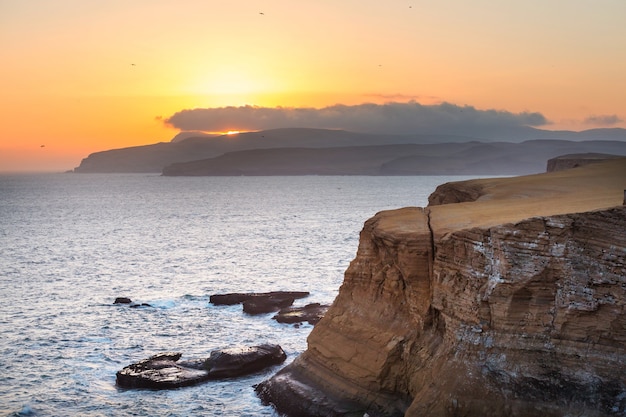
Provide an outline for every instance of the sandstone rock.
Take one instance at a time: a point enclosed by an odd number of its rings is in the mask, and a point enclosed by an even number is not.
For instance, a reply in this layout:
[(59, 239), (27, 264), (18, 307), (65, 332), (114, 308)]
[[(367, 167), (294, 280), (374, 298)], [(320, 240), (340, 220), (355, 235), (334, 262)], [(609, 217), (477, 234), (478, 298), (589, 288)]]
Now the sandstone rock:
[(285, 361), (286, 355), (282, 348), (278, 345), (264, 344), (259, 346), (240, 348), (233, 348), (213, 351), (210, 356), (206, 361), (204, 365), (212, 379), (234, 377), (259, 371), (270, 366), (279, 364)]
[(199, 359), (178, 362), (183, 354), (175, 352), (168, 352), (155, 355), (134, 364), (128, 365), (116, 374), (116, 385), (127, 388), (172, 389), (198, 384), (210, 380), (241, 376), (256, 372), (270, 366), (282, 363), (286, 358), (286, 354), (279, 345), (264, 344), (256, 346), (241, 348), (232, 348), (212, 351), (208, 359)]
[(268, 313), (277, 311), (285, 307), (291, 306), (295, 300), (293, 297), (285, 296), (259, 296), (246, 300), (242, 302), (244, 312), (252, 315)]
[(330, 306), (326, 305), (322, 305), (319, 303), (313, 303), (300, 307), (293, 307), (281, 309), (273, 318), (275, 320), (280, 323), (288, 323), (290, 324), (307, 322), (312, 325), (314, 325), (320, 321)]
[(336, 301), (309, 335), (307, 350), (281, 371), (257, 387), (258, 396), (288, 416), (346, 416), (350, 415), (407, 416), (626, 416), (626, 206), (622, 205), (622, 193), (626, 186), (626, 158), (566, 171), (523, 177), (477, 180), (453, 184), (448, 189), (459, 188), (462, 202), (382, 212), (366, 222), (361, 233), (357, 255), (348, 268)]
[(214, 305), (229, 305), (240, 304), (246, 301), (255, 299), (272, 297), (276, 299), (284, 298), (285, 299), (291, 298), (296, 299), (304, 298), (310, 295), (310, 292), (283, 291), (272, 291), (274, 292), (256, 293), (238, 293), (216, 294), (210, 296), (210, 303)]
[(127, 366), (116, 373), (116, 385), (126, 388), (172, 389), (193, 385), (209, 380), (208, 373), (205, 369), (185, 366), (176, 363), (182, 355), (182, 353), (170, 352), (155, 355), (136, 363)]

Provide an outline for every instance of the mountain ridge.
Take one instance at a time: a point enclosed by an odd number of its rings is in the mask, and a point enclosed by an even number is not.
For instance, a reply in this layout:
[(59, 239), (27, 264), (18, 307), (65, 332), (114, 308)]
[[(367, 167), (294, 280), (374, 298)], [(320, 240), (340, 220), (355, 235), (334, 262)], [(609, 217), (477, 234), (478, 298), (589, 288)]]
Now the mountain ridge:
[[(565, 140), (578, 142), (582, 139), (589, 141), (607, 138), (612, 141), (626, 142), (626, 129), (596, 129), (580, 132), (558, 131), (544, 131), (528, 127), (522, 131), (527, 133), (521, 140), (496, 140), (489, 135), (479, 137), (445, 134), (379, 135), (337, 130), (302, 128), (283, 128), (254, 132), (247, 132), (233, 135), (185, 137), (179, 133), (171, 142), (161, 142), (153, 144), (107, 150), (90, 154), (73, 171), (77, 173), (132, 173), (149, 172), (160, 173), (167, 165), (218, 157), (226, 153), (254, 149), (291, 148), (331, 148), (355, 146), (376, 146), (410, 144), (433, 145), (479, 142), (487, 144), (496, 142), (513, 143), (522, 143), (531, 140)], [(522, 137), (509, 128), (508, 134), (502, 133), (506, 139)], [(589, 152), (613, 153), (603, 149), (593, 148)], [(563, 153), (587, 152), (575, 149)]]

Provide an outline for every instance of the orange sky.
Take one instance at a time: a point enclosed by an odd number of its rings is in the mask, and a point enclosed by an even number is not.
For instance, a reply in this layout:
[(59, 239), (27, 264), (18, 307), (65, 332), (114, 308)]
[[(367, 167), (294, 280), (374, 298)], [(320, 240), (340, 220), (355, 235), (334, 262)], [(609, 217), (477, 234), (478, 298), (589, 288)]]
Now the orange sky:
[[(177, 132), (159, 120), (187, 108), (249, 105), (322, 107), (337, 104), (415, 100), (423, 104), (446, 102), (484, 109), (539, 112), (553, 123), (542, 128), (580, 130), (597, 127), (626, 127), (626, 2), (622, 0), (427, 1), (331, 0), (302, 1), (292, 0), (175, 0), (0, 0), (0, 171), (62, 171), (76, 167), (91, 151), (169, 141)], [(612, 124), (584, 123), (591, 117), (617, 120)]]

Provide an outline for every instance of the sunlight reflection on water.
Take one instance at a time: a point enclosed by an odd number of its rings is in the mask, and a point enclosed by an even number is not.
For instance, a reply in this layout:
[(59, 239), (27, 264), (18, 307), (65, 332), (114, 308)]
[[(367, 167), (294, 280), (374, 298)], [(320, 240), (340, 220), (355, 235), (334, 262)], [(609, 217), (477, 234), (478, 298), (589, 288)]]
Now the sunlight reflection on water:
[[(295, 302), (300, 305), (312, 302), (331, 303), (342, 281), (343, 273), (356, 253), (359, 232), (365, 220), (380, 210), (424, 204), (436, 185), (459, 177), (278, 177), (170, 178), (151, 175), (61, 175), (0, 176), (0, 293), (4, 295), (0, 308), (0, 366), (4, 369), (5, 386), (0, 393), (0, 413), (17, 415), (148, 416), (161, 415), (236, 416), (270, 416), (274, 413), (257, 399), (251, 387), (277, 370), (272, 369), (248, 377), (171, 391), (119, 390), (115, 385), (115, 372), (130, 363), (167, 349), (183, 352), (183, 358), (206, 357), (212, 349), (272, 342), (281, 344), (291, 361), (306, 348), (306, 338), (312, 327), (306, 324), (298, 328), (273, 322), (271, 315), (249, 316), (242, 313), (241, 306), (211, 307), (208, 296), (215, 293), (284, 290), (310, 290), (311, 297)], [(132, 308), (111, 305), (116, 296), (126, 296), (152, 307)]]

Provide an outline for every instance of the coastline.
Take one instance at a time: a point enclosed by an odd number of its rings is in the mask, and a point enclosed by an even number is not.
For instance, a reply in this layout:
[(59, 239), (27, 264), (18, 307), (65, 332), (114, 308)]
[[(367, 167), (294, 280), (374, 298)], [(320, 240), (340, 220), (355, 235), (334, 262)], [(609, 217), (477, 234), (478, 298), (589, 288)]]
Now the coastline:
[(595, 416), (620, 415), (626, 408), (624, 329), (626, 258), (626, 207), (622, 205), (626, 179), (626, 158), (565, 171), (510, 178), (471, 180), (450, 185), (471, 201), (381, 212), (365, 223), (356, 256), (347, 271), (339, 294), (329, 311), (309, 336), (307, 352), (257, 388), (261, 398), (289, 416), (321, 416), (378, 415), (382, 416), (533, 415), (566, 416), (575, 411)]

